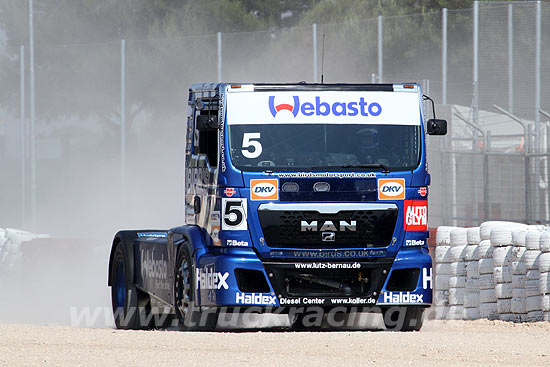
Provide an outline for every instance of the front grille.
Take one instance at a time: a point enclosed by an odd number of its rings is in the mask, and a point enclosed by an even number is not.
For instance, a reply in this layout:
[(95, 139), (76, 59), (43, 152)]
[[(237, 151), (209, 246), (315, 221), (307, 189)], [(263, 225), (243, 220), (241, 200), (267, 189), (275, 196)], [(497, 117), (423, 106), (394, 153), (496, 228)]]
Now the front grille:
[[(390, 245), (396, 222), (398, 211), (396, 206), (390, 205), (385, 207), (375, 206), (369, 210), (367, 204), (361, 205), (362, 209), (337, 211), (332, 213), (317, 210), (313, 207), (303, 206), (303, 210), (295, 210), (298, 205), (291, 205), (285, 210), (285, 204), (280, 204), (274, 208), (260, 206), (258, 213), (260, 222), (266, 243), (271, 248), (368, 248), (385, 247)], [(355, 230), (350, 230), (351, 224), (355, 224)], [(302, 223), (306, 224), (304, 229)]]

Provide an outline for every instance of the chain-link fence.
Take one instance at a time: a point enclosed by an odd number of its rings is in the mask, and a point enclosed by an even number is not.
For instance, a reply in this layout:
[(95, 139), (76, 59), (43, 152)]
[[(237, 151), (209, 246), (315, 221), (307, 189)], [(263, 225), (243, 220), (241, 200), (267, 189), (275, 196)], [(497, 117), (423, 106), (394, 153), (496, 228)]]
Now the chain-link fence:
[[(183, 223), (183, 158), (188, 87), (195, 82), (320, 82), (322, 72), (325, 82), (420, 82), (437, 103), (447, 103), (438, 110), (450, 123), (450, 134), (444, 138), (430, 138), (429, 167), (432, 174), (430, 217), (432, 227), (441, 224), (473, 225), (488, 219), (548, 222), (548, 179), (550, 172), (545, 134), (550, 104), (550, 3), (522, 2), (506, 3), (476, 2), (474, 8), (415, 15), (375, 18), (337, 24), (324, 24), (258, 32), (213, 34), (166, 39), (113, 41), (78, 44), (35, 44), (34, 86), (32, 90), (28, 47), (0, 43), (0, 173), (0, 223), (7, 226), (74, 235), (113, 230), (121, 226), (168, 226)], [(32, 94), (36, 113), (31, 130)], [(522, 123), (531, 133), (525, 134)]]

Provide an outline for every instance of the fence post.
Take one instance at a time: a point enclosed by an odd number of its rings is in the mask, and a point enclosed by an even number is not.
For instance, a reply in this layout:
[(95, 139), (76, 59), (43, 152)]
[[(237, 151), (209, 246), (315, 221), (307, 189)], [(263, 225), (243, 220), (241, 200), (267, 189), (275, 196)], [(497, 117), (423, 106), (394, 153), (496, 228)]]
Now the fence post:
[(473, 16), (473, 89), (472, 112), (473, 121), (476, 125), (479, 123), (478, 118), (479, 99), (478, 76), (478, 60), (479, 22), (479, 1), (474, 1)]
[(484, 210), (484, 221), (489, 220), (490, 201), (489, 178), (489, 161), (488, 150), (490, 149), (491, 139), (491, 131), (487, 131), (485, 138), (484, 145), (482, 152), (483, 156), (483, 188)]
[(35, 125), (35, 86), (34, 63), (34, 41), (33, 0), (29, 0), (29, 55), (30, 77), (30, 125), (29, 127), (30, 143), (29, 151), (30, 155), (30, 193), (31, 209), (30, 213), (31, 221), (31, 227), (35, 229), (37, 218), (37, 208), (36, 159)]
[(380, 14), (378, 17), (378, 74), (379, 82), (382, 83), (383, 81), (383, 25), (382, 20), (383, 22), (383, 18)]
[(312, 33), (313, 53), (313, 82), (316, 83), (318, 82), (318, 59), (317, 48), (318, 50), (317, 41), (317, 24), (313, 22), (312, 27)]
[(221, 83), (222, 81), (222, 36), (221, 32), (217, 32), (217, 70), (218, 82)]
[(535, 148), (535, 152), (540, 152), (541, 145), (540, 144), (540, 118), (539, 111), (541, 107), (541, 39), (541, 1), (539, 0), (536, 7), (536, 53), (535, 57), (536, 61), (535, 66)]
[(125, 39), (122, 39), (120, 47), (120, 56), (121, 60), (120, 69), (121, 78), (120, 91), (121, 114), (120, 135), (120, 183), (121, 207), (123, 213), (126, 208), (126, 120), (125, 81), (126, 77), (125, 70), (125, 53), (126, 49), (125, 44)]
[(514, 97), (513, 88), (513, 41), (514, 37), (513, 30), (513, 4), (508, 4), (508, 110), (513, 114), (513, 101)]
[(27, 140), (25, 125), (25, 65), (24, 46), (20, 46), (20, 118), (20, 128), (21, 140), (20, 138), (21, 147), (20, 151), (21, 157), (21, 165), (20, 169), (21, 181), (21, 228), (27, 227), (26, 226), (27, 191), (26, 162), (26, 150)]
[(442, 14), (442, 104), (447, 104), (447, 27), (448, 9), (443, 7)]

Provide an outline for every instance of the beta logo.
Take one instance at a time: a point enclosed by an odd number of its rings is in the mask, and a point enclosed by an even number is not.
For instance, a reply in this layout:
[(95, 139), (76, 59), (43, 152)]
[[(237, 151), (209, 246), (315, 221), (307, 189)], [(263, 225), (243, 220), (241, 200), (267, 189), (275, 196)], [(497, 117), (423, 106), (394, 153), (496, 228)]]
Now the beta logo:
[(406, 240), (405, 245), (406, 246), (423, 246), (425, 245), (425, 241), (423, 240)]
[(410, 231), (427, 231), (428, 208), (426, 200), (405, 200), (404, 203), (405, 216), (404, 217), (405, 230)]
[(269, 96), (268, 101), (269, 109), (274, 118), (281, 110), (288, 110), (295, 118), (300, 113), (305, 116), (326, 116), (330, 115), (337, 116), (371, 116), (376, 117), (382, 113), (382, 108), (380, 104), (376, 102), (371, 102), (365, 101), (364, 97), (360, 97), (358, 101), (339, 101), (332, 103), (322, 101), (320, 96), (316, 96), (314, 102), (305, 102), (301, 103), (299, 96), (293, 96), (293, 104), (283, 103), (275, 104), (275, 96)]
[(252, 179), (250, 182), (251, 200), (278, 200), (278, 179)]
[(405, 179), (378, 179), (378, 200), (401, 200), (405, 199)]

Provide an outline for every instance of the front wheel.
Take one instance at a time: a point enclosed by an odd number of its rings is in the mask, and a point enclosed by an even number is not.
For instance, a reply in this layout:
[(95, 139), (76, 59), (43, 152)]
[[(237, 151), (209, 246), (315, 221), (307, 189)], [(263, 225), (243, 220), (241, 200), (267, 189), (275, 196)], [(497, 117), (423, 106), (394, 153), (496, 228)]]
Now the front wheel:
[(176, 262), (175, 285), (174, 283), (176, 313), (181, 330), (188, 331), (207, 331), (214, 330), (217, 324), (218, 312), (212, 308), (201, 313), (200, 307), (195, 306), (195, 277), (193, 270), (191, 258), (186, 247), (182, 245), (179, 250)]
[(423, 319), (425, 307), (413, 306), (402, 306), (400, 307), (396, 306), (396, 307), (383, 308), (382, 312), (384, 323), (387, 330), (396, 331), (419, 331), (423, 324)]

